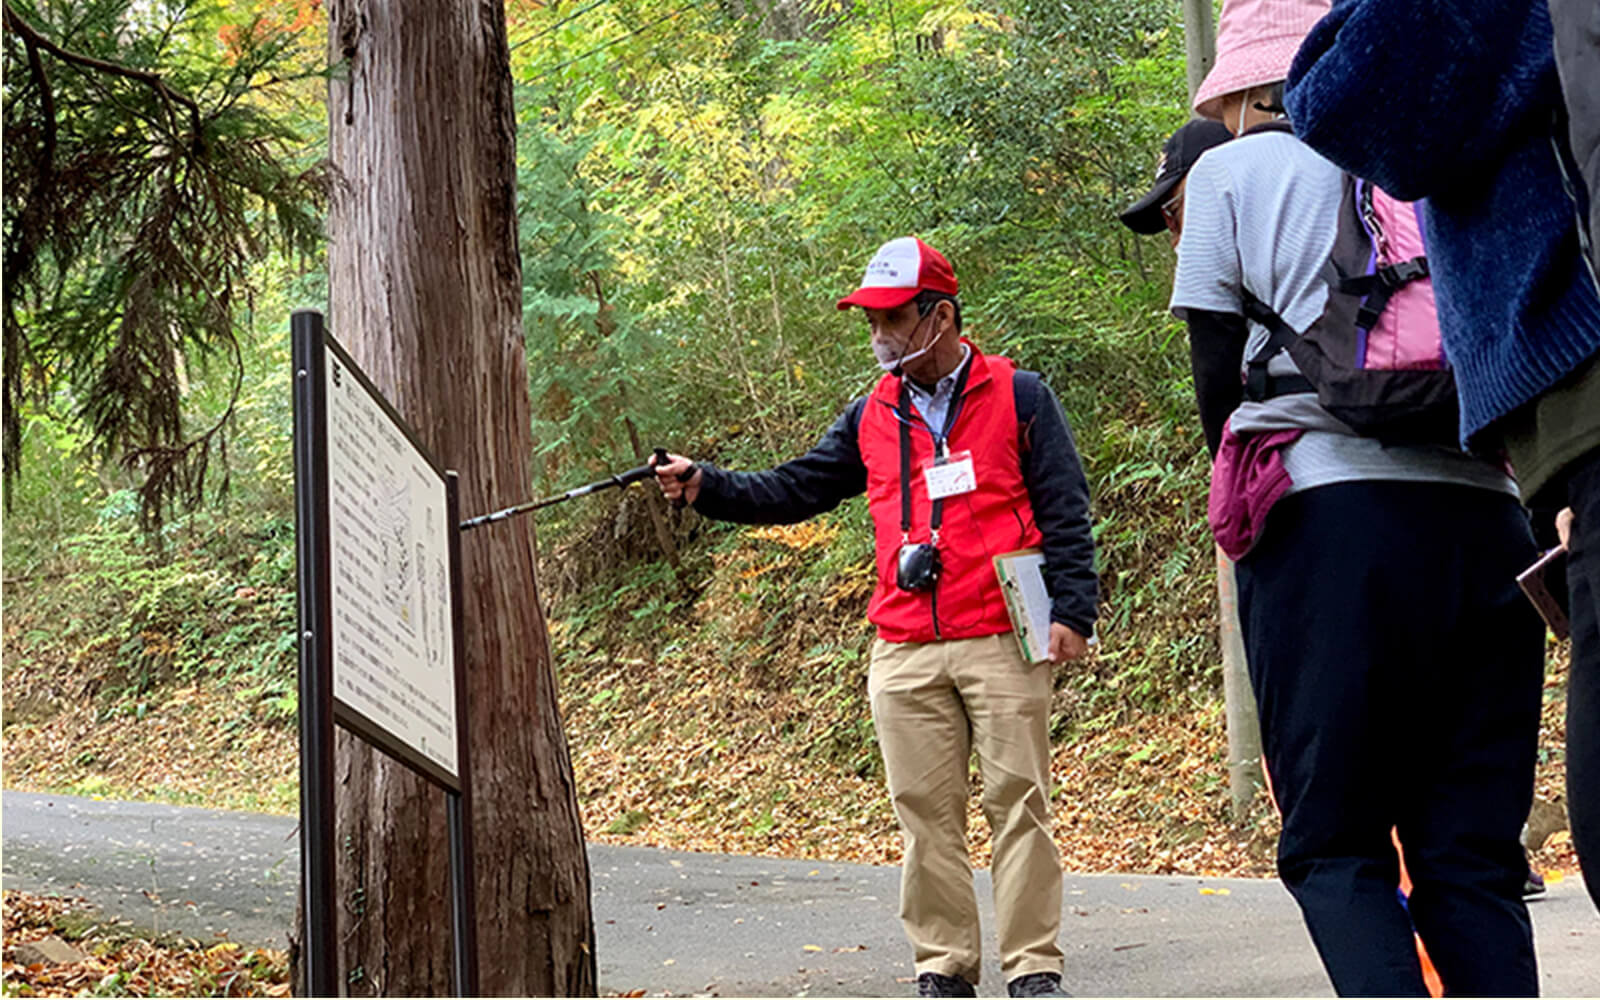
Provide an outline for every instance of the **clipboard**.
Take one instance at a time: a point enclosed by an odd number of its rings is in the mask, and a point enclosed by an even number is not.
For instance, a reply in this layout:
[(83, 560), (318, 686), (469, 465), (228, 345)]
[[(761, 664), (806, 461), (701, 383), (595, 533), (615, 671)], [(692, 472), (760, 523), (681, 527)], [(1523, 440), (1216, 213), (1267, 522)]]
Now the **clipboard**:
[(993, 563), (1023, 659), (1030, 663), (1048, 662), (1051, 600), (1043, 578), (1044, 556), (1038, 548), (1031, 548), (993, 556)]

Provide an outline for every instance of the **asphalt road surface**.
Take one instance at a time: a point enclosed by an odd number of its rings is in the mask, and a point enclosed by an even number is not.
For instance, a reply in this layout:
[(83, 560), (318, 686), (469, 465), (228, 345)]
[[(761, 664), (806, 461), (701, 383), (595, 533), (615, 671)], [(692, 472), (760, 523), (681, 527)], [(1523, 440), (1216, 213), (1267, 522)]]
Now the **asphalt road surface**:
[[(645, 990), (652, 994), (746, 996), (898, 996), (912, 993), (910, 952), (896, 919), (899, 869), (770, 858), (722, 856), (590, 845), (601, 992)], [(299, 861), (295, 818), (6, 792), (0, 817), (0, 859), (5, 887), (82, 895), (107, 913), (150, 929), (282, 947), (293, 918)], [(1064, 899), (1065, 987), (1076, 995), (1191, 996), (1332, 995), (1292, 901), (1276, 881), (1154, 876), (1066, 875)], [(1600, 920), (1576, 877), (1531, 902), (1545, 995), (1600, 996)], [(980, 994), (1005, 995), (991, 939)], [(985, 927), (993, 927), (987, 872), (979, 872), (978, 891)]]

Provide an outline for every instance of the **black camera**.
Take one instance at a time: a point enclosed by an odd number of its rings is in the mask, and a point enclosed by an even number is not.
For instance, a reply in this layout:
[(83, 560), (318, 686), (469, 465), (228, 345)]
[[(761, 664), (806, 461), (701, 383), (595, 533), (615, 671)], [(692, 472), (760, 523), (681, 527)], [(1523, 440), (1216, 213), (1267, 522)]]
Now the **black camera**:
[(933, 589), (941, 570), (941, 562), (938, 548), (931, 543), (903, 544), (899, 551), (897, 566), (897, 585), (900, 589), (911, 592), (925, 592)]

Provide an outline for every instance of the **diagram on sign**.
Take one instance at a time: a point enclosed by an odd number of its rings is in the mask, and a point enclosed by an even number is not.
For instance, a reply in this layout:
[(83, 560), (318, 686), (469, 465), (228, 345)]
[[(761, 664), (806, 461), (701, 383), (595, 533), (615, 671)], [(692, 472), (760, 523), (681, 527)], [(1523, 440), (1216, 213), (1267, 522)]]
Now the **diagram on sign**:
[[(444, 558), (437, 556), (430, 561), (424, 547), (419, 541), (417, 548), (417, 562), (421, 588), (429, 592), (424, 602), (427, 611), (421, 620), (429, 668), (436, 669), (444, 664), (442, 645), (451, 641), (449, 613), (449, 586), (448, 565)], [(435, 511), (430, 508), (425, 510), (425, 534), (432, 535), (440, 526), (435, 523)]]
[(411, 528), (411, 494), (404, 481), (395, 477), (385, 491), (386, 497), (375, 512), (380, 546), (382, 567), (383, 600), (402, 628), (413, 629), (412, 601), (413, 597), (415, 564), (420, 557), (412, 555), (421, 545), (413, 540)]

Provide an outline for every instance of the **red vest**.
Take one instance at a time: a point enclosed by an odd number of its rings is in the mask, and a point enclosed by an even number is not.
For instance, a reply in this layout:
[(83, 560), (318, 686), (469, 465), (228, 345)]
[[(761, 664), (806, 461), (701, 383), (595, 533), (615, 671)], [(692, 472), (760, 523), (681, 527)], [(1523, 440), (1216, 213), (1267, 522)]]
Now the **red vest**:
[[(992, 556), (1042, 544), (1019, 462), (1017, 419), (1012, 381), (1015, 364), (1000, 356), (985, 357), (972, 347), (971, 365), (956, 422), (950, 431), (949, 452), (971, 452), (976, 472), (977, 490), (944, 499), (939, 547), (943, 570), (932, 592), (906, 592), (896, 585), (897, 558), (902, 545), (901, 450), (900, 421), (896, 414), (902, 379), (888, 375), (880, 380), (863, 409), (857, 438), (867, 474), (867, 498), (875, 527), (878, 582), (867, 613), (882, 639), (892, 642), (926, 642), (944, 639), (974, 638), (1013, 630), (993, 566)], [(911, 408), (911, 543), (930, 541), (931, 506), (922, 469), (934, 458), (934, 436), (913, 404)]]

